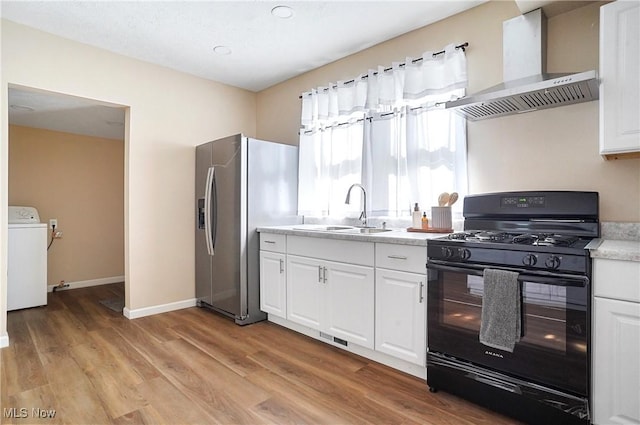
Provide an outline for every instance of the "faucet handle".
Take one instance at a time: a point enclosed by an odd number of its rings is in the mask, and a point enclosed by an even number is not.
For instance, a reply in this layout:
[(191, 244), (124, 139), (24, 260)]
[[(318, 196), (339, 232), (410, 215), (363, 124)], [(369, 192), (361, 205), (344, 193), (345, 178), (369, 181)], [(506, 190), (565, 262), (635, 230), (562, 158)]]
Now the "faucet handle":
[(381, 225), (382, 229), (386, 229), (386, 223), (384, 220)]

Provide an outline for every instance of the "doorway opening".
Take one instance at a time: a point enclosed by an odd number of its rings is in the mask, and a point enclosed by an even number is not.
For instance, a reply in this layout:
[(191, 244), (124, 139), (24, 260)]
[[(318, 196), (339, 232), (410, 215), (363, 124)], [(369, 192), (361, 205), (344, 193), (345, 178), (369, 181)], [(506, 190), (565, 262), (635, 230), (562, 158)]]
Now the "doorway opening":
[[(8, 206), (34, 207), (40, 223), (46, 224), (47, 232), (46, 271), (47, 300), (55, 302), (55, 295), (59, 292), (93, 286), (105, 285), (105, 299), (102, 307), (113, 309), (125, 304), (128, 287), (125, 281), (125, 161), (127, 142), (128, 110), (126, 106), (10, 84), (8, 95), (9, 150), (8, 167)], [(9, 278), (7, 296), (8, 311), (12, 310), (11, 290)], [(21, 268), (13, 266), (13, 271), (19, 273)], [(7, 252), (11, 258), (11, 242)]]

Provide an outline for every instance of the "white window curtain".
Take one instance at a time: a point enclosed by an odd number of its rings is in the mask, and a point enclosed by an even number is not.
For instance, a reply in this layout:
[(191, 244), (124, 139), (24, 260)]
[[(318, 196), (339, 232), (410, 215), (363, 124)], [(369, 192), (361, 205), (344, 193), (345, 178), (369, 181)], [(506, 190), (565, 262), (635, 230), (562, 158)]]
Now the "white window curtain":
[(302, 215), (323, 216), (343, 216), (351, 214), (359, 208), (359, 203), (355, 202), (345, 206), (346, 194), (351, 184), (362, 181), (362, 160), (364, 120), (360, 119), (314, 131), (302, 132), (300, 136), (299, 161), (299, 181), (298, 214)]
[(408, 57), (404, 64), (394, 62), (388, 71), (380, 65), (377, 70), (370, 70), (366, 75), (361, 75), (348, 82), (339, 82), (315, 89), (302, 94), (302, 104), (301, 123), (303, 128), (308, 129), (317, 128), (339, 122), (354, 112), (378, 109), (380, 105), (400, 106), (406, 101), (422, 98), (426, 96), (448, 92), (467, 86), (466, 57), (463, 49), (458, 49), (453, 43), (444, 48), (444, 53), (435, 55), (431, 52), (426, 52), (418, 59)]
[(464, 120), (447, 111), (432, 110), (435, 102), (462, 95), (467, 84), (466, 59), (463, 49), (457, 49), (453, 44), (446, 47), (443, 54), (424, 53), (420, 61), (407, 57), (405, 64), (393, 63), (390, 69), (380, 67), (349, 82), (339, 82), (314, 89), (302, 95), (301, 133), (300, 137), (299, 214), (318, 216), (352, 216), (362, 208), (358, 203), (344, 204), (346, 193), (352, 183), (362, 183), (367, 190), (370, 216), (407, 216), (411, 204), (419, 201), (424, 209), (433, 203), (438, 191), (457, 191), (462, 194), (466, 193), (466, 129)]
[(443, 192), (457, 192), (463, 195), (467, 192), (466, 155), (466, 121), (461, 117), (443, 109), (404, 108), (388, 113), (374, 114), (365, 126), (363, 152), (363, 185), (368, 189), (372, 216), (400, 217), (409, 215), (413, 204), (417, 202), (424, 209), (437, 204), (437, 195)]

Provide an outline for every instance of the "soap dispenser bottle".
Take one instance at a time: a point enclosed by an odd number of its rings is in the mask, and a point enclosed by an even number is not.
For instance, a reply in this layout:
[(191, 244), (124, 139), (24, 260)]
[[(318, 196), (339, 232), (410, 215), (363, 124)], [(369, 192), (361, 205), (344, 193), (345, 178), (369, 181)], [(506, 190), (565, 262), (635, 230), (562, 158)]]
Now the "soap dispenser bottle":
[(418, 203), (415, 203), (414, 208), (412, 214), (412, 227), (415, 229), (419, 229), (421, 228), (421, 224), (422, 214), (418, 205)]

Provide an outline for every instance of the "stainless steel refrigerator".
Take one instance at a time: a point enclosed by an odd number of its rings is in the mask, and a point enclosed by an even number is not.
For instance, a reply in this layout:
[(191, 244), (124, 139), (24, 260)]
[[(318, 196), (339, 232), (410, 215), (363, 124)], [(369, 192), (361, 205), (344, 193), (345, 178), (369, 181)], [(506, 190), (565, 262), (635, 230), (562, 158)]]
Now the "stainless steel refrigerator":
[(239, 134), (196, 146), (196, 227), (195, 234), (196, 294), (198, 306), (210, 308), (234, 319), (237, 324), (244, 325), (266, 319), (266, 314), (260, 311), (259, 284), (259, 237), (255, 227), (297, 223), (297, 189), (298, 147), (248, 138)]

